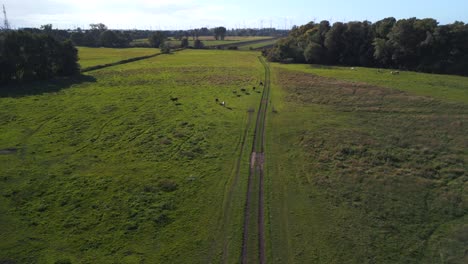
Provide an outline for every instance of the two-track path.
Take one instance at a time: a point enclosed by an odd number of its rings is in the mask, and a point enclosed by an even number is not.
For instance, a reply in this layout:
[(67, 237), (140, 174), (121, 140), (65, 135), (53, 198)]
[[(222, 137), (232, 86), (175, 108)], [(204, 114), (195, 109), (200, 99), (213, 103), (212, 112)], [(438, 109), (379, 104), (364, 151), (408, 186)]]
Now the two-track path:
[(265, 157), (264, 153), (265, 149), (265, 125), (270, 89), (270, 70), (268, 65), (261, 56), (259, 59), (265, 69), (265, 80), (262, 82), (264, 87), (260, 104), (257, 114), (251, 157), (249, 166), (250, 166), (248, 178), (248, 182), (244, 215), (243, 238), (242, 244), (241, 263), (245, 264), (250, 263), (256, 263), (265, 264), (265, 258), (264, 213), (264, 167)]

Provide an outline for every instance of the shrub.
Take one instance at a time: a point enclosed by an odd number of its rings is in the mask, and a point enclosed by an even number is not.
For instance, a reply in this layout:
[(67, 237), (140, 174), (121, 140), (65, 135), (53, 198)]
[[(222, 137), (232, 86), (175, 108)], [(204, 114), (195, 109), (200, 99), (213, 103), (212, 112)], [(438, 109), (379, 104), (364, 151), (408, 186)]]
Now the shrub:
[(188, 47), (189, 46), (189, 42), (187, 38), (183, 38), (181, 41), (181, 47), (184, 48)]
[(158, 185), (160, 188), (162, 190), (166, 192), (171, 192), (177, 190), (178, 186), (176, 182), (172, 180), (168, 179), (162, 179), (164, 180), (160, 180)]
[(197, 49), (203, 49), (204, 47), (204, 46), (203, 42), (198, 39), (196, 40), (195, 40), (194, 44), (194, 48)]

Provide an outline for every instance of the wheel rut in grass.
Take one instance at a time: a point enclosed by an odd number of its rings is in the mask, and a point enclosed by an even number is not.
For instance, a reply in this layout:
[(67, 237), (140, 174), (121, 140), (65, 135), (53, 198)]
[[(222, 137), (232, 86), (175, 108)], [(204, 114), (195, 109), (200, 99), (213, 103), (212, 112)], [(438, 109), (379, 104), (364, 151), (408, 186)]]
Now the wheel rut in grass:
[(265, 74), (264, 87), (261, 100), (257, 114), (251, 157), (249, 167), (250, 167), (248, 176), (246, 200), (244, 211), (244, 218), (243, 235), (241, 259), (241, 263), (258, 263), (262, 264), (266, 263), (265, 255), (264, 216), (264, 169), (265, 157), (264, 153), (265, 149), (265, 123), (269, 98), (270, 80), (270, 70), (263, 58), (258, 57), (265, 69)]
[[(226, 199), (225, 198), (224, 207), (223, 218), (222, 222), (225, 229), (230, 225), (231, 220), (233, 217), (233, 210), (232, 205), (234, 197), (234, 193), (238, 186), (241, 173), (241, 165), (243, 157), (246, 150), (246, 143), (248, 136), (253, 117), (253, 112), (248, 111), (247, 123), (243, 132), (239, 146), (239, 154), (235, 166), (234, 177), (229, 187)], [(222, 231), (223, 250), (222, 259), (222, 263), (228, 263), (229, 247), (230, 242), (228, 238), (228, 232), (224, 229)]]

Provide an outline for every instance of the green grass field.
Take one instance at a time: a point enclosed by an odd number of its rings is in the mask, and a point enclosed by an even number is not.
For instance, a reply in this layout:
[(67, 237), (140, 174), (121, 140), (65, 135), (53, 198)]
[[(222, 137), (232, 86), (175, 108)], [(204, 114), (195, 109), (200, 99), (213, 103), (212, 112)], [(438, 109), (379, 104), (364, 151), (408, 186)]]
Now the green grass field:
[[(257, 83), (265, 78), (265, 69), (255, 52), (204, 50), (184, 50), (169, 54), (88, 72), (80, 77), (58, 79), (9, 88), (0, 94), (0, 263), (240, 263), (247, 179), (257, 112), (263, 91)], [(271, 87), (266, 118), (265, 199), (266, 263), (467, 263), (468, 229), (468, 140), (468, 78), (464, 77), (405, 72), (392, 76), (389, 70), (284, 64), (271, 63)], [(156, 49), (123, 49), (79, 48), (80, 64), (84, 68), (157, 53)], [(251, 248), (255, 248), (256, 235), (254, 230), (251, 234)], [(216, 100), (227, 102), (224, 108)]]
[(363, 82), (383, 87), (392, 88), (418, 95), (434, 97), (448, 102), (453, 101), (468, 103), (468, 82), (466, 77), (450, 75), (445, 75), (421, 73), (406, 71), (400, 71), (400, 75), (393, 75), (389, 72), (393, 70), (358, 67), (353, 70), (349, 67), (324, 66), (318, 65), (308, 65), (304, 64), (288, 65), (281, 64), (277, 66), (303, 72), (328, 77), (336, 78), (347, 81), (358, 82)]
[[(60, 260), (78, 263), (220, 263), (223, 252), (229, 252), (224, 257), (228, 263), (235, 263), (239, 260), (242, 231), (242, 216), (249, 156), (248, 150), (240, 157), (241, 142), (248, 119), (248, 109), (258, 106), (260, 93), (241, 93), (239, 88), (254, 85), (263, 77), (264, 69), (255, 54), (224, 51), (183, 51), (131, 63), (88, 72), (84, 81), (49, 92), (0, 98), (0, 182), (0, 236), (0, 262), (33, 263), (53, 263)], [(239, 161), (241, 165), (240, 179), (235, 182), (235, 165)], [(251, 132), (246, 137), (246, 146), (251, 145)], [(215, 98), (226, 102), (226, 107), (219, 106)]]
[[(241, 45), (245, 42), (261, 40), (265, 40), (266, 41), (270, 39), (271, 39), (271, 37), (251, 36), (244, 36), (246, 37), (238, 36), (228, 36), (223, 40), (216, 40), (212, 37), (202, 36), (204, 37), (199, 37), (199, 38), (203, 43), (206, 47), (212, 47), (220, 45), (234, 44), (238, 44)], [(181, 41), (179, 40), (168, 40), (168, 41), (172, 46), (176, 46), (180, 45)], [(192, 46), (194, 45), (194, 41), (190, 37), (189, 39), (189, 45)]]
[(88, 67), (107, 64), (116, 62), (132, 58), (146, 56), (155, 54), (160, 52), (159, 49), (149, 48), (127, 48), (123, 49), (113, 48), (96, 48), (82, 47), (78, 47), (79, 55), (79, 63), (82, 69), (88, 68)]
[(258, 43), (242, 45), (239, 48), (239, 50), (247, 50), (256, 49), (260, 49), (264, 47), (268, 47), (273, 45), (276, 43), (277, 39), (272, 39), (274, 40), (266, 40)]
[[(203, 44), (207, 47), (215, 46), (219, 45), (232, 44), (239, 43), (239, 41), (235, 40), (202, 40)], [(175, 47), (180, 46), (181, 41), (177, 40), (170, 40), (168, 41), (167, 41), (170, 45)], [(189, 46), (193, 46), (194, 45), (194, 41), (193, 40), (189, 40)]]
[(466, 102), (468, 78), (403, 72), (398, 76), (378, 73), (376, 69), (359, 68), (353, 71), (347, 68), (273, 64), (272, 111), (268, 118), (267, 163), (267, 190), (269, 206), (269, 257), (272, 263), (467, 263), (466, 249), (468, 244), (468, 190), (467, 179), (468, 144), (467, 140), (468, 106)]
[[(265, 42), (260, 43), (270, 43), (266, 45), (270, 45), (274, 43), (274, 41), (269, 40), (273, 37), (259, 36), (226, 36), (224, 40), (215, 40), (213, 36), (200, 36), (199, 38), (203, 43), (207, 47), (212, 47), (220, 45), (234, 44), (238, 44), (240, 45), (245, 42), (261, 40), (265, 40)], [(131, 46), (145, 45), (149, 45), (148, 39), (137, 39), (131, 42)], [(179, 47), (182, 41), (171, 38), (170, 37), (167, 41), (171, 46), (175, 47)], [(189, 45), (192, 46), (194, 45), (194, 41), (192, 37), (189, 37)], [(251, 45), (259, 48), (264, 46), (259, 43), (255, 43)]]

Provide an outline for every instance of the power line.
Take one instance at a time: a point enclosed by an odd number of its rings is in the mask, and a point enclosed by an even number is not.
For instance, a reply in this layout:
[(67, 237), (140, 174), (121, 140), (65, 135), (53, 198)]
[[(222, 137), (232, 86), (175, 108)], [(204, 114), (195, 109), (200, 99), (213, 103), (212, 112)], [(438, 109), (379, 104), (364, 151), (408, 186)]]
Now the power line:
[(8, 30), (10, 29), (10, 25), (8, 19), (7, 20), (7, 15), (5, 5), (3, 5), (3, 10), (4, 20), (4, 24), (3, 28), (4, 30)]

